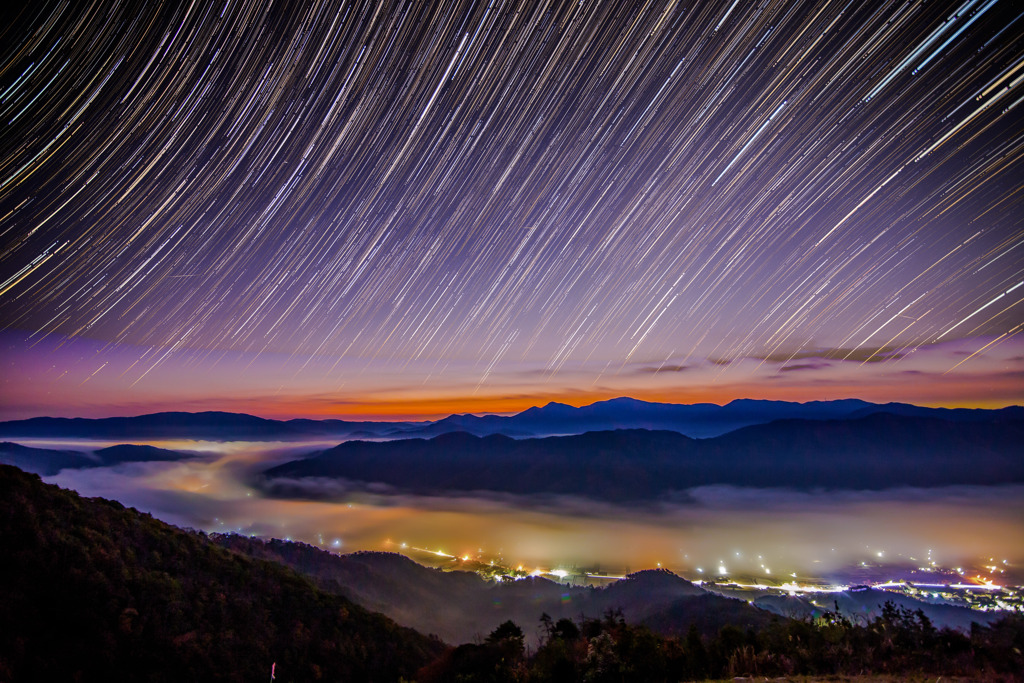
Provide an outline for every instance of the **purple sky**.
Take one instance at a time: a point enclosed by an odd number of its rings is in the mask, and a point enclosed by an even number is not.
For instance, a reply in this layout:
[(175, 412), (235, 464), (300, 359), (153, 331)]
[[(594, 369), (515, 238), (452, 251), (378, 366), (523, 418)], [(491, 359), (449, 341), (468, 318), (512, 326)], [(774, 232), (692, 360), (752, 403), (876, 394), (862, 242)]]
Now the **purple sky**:
[(998, 406), (1024, 402), (1024, 264), (1022, 91), (1024, 19), (1008, 0), (913, 3), (543, 3), (281, 4), (237, 3), (29, 3), (0, 32), (0, 151), (0, 419), (46, 414), (99, 416), (169, 409), (229, 409), (265, 415), (437, 416), (453, 412), (512, 411), (554, 399), (579, 404), (618, 394), (660, 400), (724, 402), (736, 397), (810, 399), (853, 397), (943, 405)]

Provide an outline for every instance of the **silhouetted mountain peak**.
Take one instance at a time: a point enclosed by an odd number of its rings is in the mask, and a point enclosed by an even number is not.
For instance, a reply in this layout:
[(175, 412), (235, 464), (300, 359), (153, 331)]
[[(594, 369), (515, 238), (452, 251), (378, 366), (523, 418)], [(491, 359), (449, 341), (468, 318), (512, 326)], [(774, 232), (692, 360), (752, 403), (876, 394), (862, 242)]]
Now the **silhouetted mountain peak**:
[(563, 416), (571, 414), (578, 409), (569, 405), (557, 402), (550, 402), (540, 407), (532, 407), (517, 414), (515, 417), (546, 417)]
[(741, 398), (739, 399), (735, 399), (724, 405), (727, 407), (746, 407), (757, 406), (780, 405), (784, 405), (789, 402), (765, 399), (759, 399)]
[(476, 444), (481, 441), (481, 437), (475, 435), (464, 431), (455, 431), (442, 434), (430, 439), (435, 445), (444, 446), (458, 446), (464, 444)]
[(667, 405), (662, 403), (650, 402), (623, 396), (596, 402), (587, 407), (593, 408), (597, 406), (637, 408), (639, 407)]
[(614, 404), (649, 404), (650, 402), (626, 396), (611, 398), (603, 401), (599, 401), (591, 405), (595, 405), (599, 403)]
[(446, 425), (450, 424), (455, 425), (461, 425), (477, 423), (485, 419), (484, 417), (479, 416), (466, 413), (468, 414), (453, 414), (431, 423), (435, 425)]
[(102, 459), (105, 464), (112, 464), (120, 462), (139, 461), (173, 461), (181, 459), (185, 455), (179, 452), (147, 445), (122, 444), (96, 450), (94, 453)]
[(667, 569), (661, 568), (642, 569), (628, 574), (624, 577), (628, 580), (656, 583), (674, 583), (679, 580), (692, 585), (689, 581), (680, 577)]
[(659, 568), (642, 570), (628, 574), (623, 580), (609, 586), (604, 590), (612, 592), (625, 592), (632, 593), (638, 591), (645, 595), (662, 595), (669, 593), (676, 595), (699, 595), (707, 593), (704, 589), (666, 569)]

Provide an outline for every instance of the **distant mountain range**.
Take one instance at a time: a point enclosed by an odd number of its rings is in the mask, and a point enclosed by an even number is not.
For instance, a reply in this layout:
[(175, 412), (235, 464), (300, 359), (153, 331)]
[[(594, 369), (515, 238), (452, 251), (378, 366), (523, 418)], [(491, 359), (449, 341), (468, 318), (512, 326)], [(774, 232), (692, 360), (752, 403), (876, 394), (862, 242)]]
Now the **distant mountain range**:
[(501, 434), (511, 437), (579, 434), (584, 432), (623, 429), (641, 429), (675, 431), (695, 438), (716, 436), (741, 427), (785, 418), (830, 419), (853, 416), (864, 411), (873, 412), (884, 407), (854, 399), (822, 402), (795, 403), (791, 402), (743, 399), (733, 401), (723, 406), (712, 404), (677, 404), (648, 402), (622, 397), (577, 408), (556, 402), (529, 409), (512, 417), (494, 416), (454, 415), (406, 433), (410, 436), (432, 436), (459, 431), (481, 436)]
[(716, 484), (757, 487), (852, 489), (882, 489), (905, 486), (987, 485), (1024, 482), (1024, 420), (962, 421), (875, 412), (864, 417), (835, 420), (786, 419), (744, 428), (710, 439), (694, 439), (675, 432), (632, 429), (518, 440), (499, 435), (480, 437), (465, 433), (446, 434), (430, 439), (413, 439), (384, 442), (350, 441), (312, 456), (267, 469), (262, 486), (270, 493), (287, 497), (330, 497), (372, 483), (379, 492), (382, 484), (393, 492), (439, 495), (455, 492), (488, 491), (520, 495), (573, 495), (614, 502), (648, 502), (694, 487)]
[(513, 416), (454, 415), (434, 422), (387, 422), (295, 419), (282, 421), (226, 412), (169, 412), (138, 416), (96, 419), (40, 417), (0, 423), (0, 439), (41, 438), (124, 440), (179, 438), (215, 440), (282, 441), (341, 438), (385, 439), (438, 436), (445, 433), (464, 432), (479, 436), (499, 434), (516, 438), (573, 434), (616, 429), (642, 429), (674, 431), (697, 439), (718, 436), (742, 427), (786, 419), (821, 420), (853, 419), (877, 413), (936, 418), (954, 422), (987, 422), (1024, 419), (1024, 406), (993, 410), (927, 408), (898, 403), (874, 404), (854, 399), (803, 403), (741, 399), (724, 405), (651, 403), (630, 398), (618, 398), (577, 408), (556, 402), (529, 409)]
[(339, 420), (315, 420), (299, 419), (283, 421), (261, 418), (249, 415), (223, 412), (165, 412), (138, 416), (94, 419), (41, 417), (0, 423), (0, 438), (47, 438), (112, 440), (165, 439), (174, 438), (225, 441), (245, 440), (252, 441), (301, 440), (324, 437), (342, 437), (354, 434), (369, 436), (384, 436), (406, 429), (412, 429), (423, 423), (353, 422)]
[[(520, 495), (571, 495), (616, 502), (647, 502), (698, 486), (720, 484), (757, 487), (879, 489), (903, 486), (986, 485), (1024, 481), (1024, 407), (993, 410), (938, 409), (899, 404), (876, 405), (857, 400), (802, 403), (738, 400), (723, 406), (662, 404), (619, 398), (580, 408), (554, 403), (509, 417), (458, 415), (434, 422), (390, 423), (301, 420), (278, 421), (231, 413), (163, 413), (133, 417), (97, 419), (38, 418), (0, 423), (0, 438), (138, 440), (164, 438), (262, 441), (347, 440), (340, 445), (267, 470), (257, 484), (273, 495), (331, 499), (351, 488), (438, 495), (454, 492), (489, 491)], [(0, 461), (46, 476), (67, 468), (105, 467), (125, 462), (168, 461), (192, 458), (195, 454), (140, 445), (120, 445), (99, 450), (34, 448), (7, 441), (0, 443)]]

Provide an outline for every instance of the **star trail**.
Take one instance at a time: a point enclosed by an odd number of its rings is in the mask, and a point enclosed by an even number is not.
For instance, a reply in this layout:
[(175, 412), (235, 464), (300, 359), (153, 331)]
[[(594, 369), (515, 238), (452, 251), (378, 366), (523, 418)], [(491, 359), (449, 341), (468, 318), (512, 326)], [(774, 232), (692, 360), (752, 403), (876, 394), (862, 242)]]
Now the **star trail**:
[(340, 412), (363, 401), (412, 414), (527, 407), (543, 396), (863, 398), (953, 404), (1008, 404), (1024, 400), (1024, 106), (1024, 12), (1008, 0), (953, 2), (512, 2), (234, 2), (28, 2), (0, 32), (0, 307), (7, 414), (88, 413), (99, 402), (144, 405), (185, 399), (262, 414)]

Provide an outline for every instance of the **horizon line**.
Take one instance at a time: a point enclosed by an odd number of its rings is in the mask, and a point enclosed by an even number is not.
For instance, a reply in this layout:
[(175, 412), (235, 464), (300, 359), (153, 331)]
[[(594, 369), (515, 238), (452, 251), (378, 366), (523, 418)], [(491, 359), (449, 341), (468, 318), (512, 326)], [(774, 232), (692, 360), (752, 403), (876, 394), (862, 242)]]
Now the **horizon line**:
[[(212, 409), (190, 410), (174, 409), (156, 410), (134, 413), (121, 413), (93, 416), (58, 414), (38, 414), (28, 417), (18, 417), (0, 420), (0, 424), (38, 419), (93, 420), (116, 419), (130, 419), (165, 414), (179, 414), (198, 415), (214, 413), (245, 416), (276, 422), (286, 422), (295, 420), (390, 423), (436, 423), (452, 417), (466, 416), (479, 417), (513, 417), (528, 411), (558, 405), (579, 409), (620, 400), (625, 400), (652, 405), (693, 406), (715, 406), (721, 409), (736, 402), (781, 403), (795, 405), (803, 405), (811, 403), (836, 403), (854, 401), (871, 406), (904, 405), (918, 408), (944, 410), (1000, 410), (1022, 406), (1018, 403), (1008, 403), (999, 406), (955, 405), (930, 405), (905, 401), (889, 401), (879, 402), (853, 397), (830, 399), (811, 399), (803, 401), (769, 398), (740, 397), (720, 402), (712, 401), (665, 401), (642, 399), (627, 394), (593, 401), (566, 399), (535, 403), (519, 410), (502, 411), (498, 410), (460, 411), (445, 413), (410, 414), (379, 412), (362, 412), (303, 415), (294, 413), (287, 417), (279, 411), (262, 414), (241, 410)], [(338, 402), (343, 405), (353, 405), (346, 402)], [(232, 403), (230, 398), (223, 403)], [(0, 415), (7, 411), (0, 410)], [(375, 405), (370, 402), (367, 407)]]

